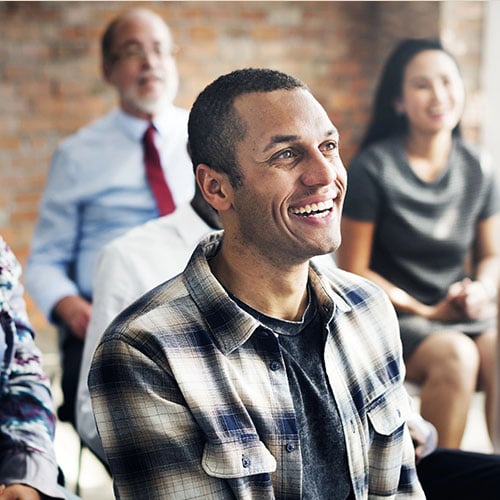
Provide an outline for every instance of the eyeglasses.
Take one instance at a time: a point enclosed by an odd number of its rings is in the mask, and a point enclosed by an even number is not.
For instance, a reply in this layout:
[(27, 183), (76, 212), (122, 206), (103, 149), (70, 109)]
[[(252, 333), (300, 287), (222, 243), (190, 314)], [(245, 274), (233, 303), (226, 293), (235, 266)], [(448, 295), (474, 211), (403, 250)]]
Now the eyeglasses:
[(178, 49), (176, 46), (166, 47), (159, 45), (154, 46), (150, 51), (141, 45), (131, 44), (120, 49), (111, 55), (110, 58), (113, 62), (122, 61), (134, 61), (143, 62), (152, 54), (159, 59), (177, 55)]

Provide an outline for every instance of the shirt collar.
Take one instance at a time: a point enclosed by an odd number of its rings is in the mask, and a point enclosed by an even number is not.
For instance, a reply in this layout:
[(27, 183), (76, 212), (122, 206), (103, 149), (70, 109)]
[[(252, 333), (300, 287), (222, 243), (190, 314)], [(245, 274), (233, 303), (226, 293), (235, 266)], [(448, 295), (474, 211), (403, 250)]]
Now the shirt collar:
[(350, 304), (343, 298), (345, 292), (337, 286), (334, 280), (328, 278), (328, 275), (335, 272), (335, 266), (332, 259), (332, 265), (327, 267), (324, 263), (318, 264), (313, 259), (310, 263), (309, 280), (318, 300), (319, 308), (323, 316), (326, 323), (330, 322), (333, 318), (334, 314), (338, 310), (344, 313), (349, 312), (352, 308)]
[[(120, 108), (117, 111), (117, 119), (119, 124), (128, 136), (139, 142), (142, 141), (145, 132), (149, 125), (150, 121), (130, 115)], [(157, 132), (160, 136), (167, 135), (169, 123), (168, 118), (169, 115), (172, 111), (171, 106), (167, 106), (165, 110), (154, 117), (153, 123)]]
[[(248, 340), (255, 331), (261, 325), (259, 321), (239, 307), (229, 296), (223, 287), (213, 275), (207, 262), (218, 252), (223, 239), (223, 230), (212, 233), (202, 240), (196, 249), (184, 273), (185, 284), (211, 331), (218, 348), (225, 354), (229, 354)], [(320, 273), (312, 263), (309, 272), (311, 287), (316, 296), (320, 311), (326, 323), (331, 322), (337, 309), (345, 312), (351, 309), (346, 302), (336, 291), (334, 287), (327, 278)]]
[(223, 238), (223, 231), (218, 231), (204, 238), (196, 249), (184, 273), (184, 280), (189, 291), (207, 324), (219, 349), (225, 354), (229, 354), (249, 339), (260, 323), (238, 306), (228, 295), (222, 286), (214, 276), (209, 267), (208, 260), (218, 252)]

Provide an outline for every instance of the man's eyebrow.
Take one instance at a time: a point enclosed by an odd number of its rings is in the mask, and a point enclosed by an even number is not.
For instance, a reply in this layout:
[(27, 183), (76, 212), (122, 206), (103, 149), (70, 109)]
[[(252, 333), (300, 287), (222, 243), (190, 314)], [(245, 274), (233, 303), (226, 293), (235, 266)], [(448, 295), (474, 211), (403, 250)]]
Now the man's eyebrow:
[(328, 137), (334, 136), (334, 137), (338, 139), (339, 138), (339, 134), (338, 130), (334, 127), (326, 132), (325, 136)]
[[(267, 151), (277, 144), (291, 142), (296, 141), (301, 137), (297, 135), (278, 135), (271, 137), (271, 139), (264, 149), (263, 152)], [(339, 136), (337, 128), (331, 128), (325, 133), (325, 137), (329, 137), (334, 136), (336, 139)]]
[(264, 153), (270, 149), (275, 145), (277, 144), (296, 141), (299, 137), (298, 135), (278, 135), (271, 137), (271, 139), (264, 149)]
[(115, 47), (114, 51), (118, 51), (134, 46), (142, 47), (142, 45), (138, 40), (134, 39), (127, 39), (122, 42), (119, 46)]
[(129, 38), (129, 39), (124, 40), (121, 46), (136, 45), (141, 45), (141, 42), (138, 40), (133, 38)]

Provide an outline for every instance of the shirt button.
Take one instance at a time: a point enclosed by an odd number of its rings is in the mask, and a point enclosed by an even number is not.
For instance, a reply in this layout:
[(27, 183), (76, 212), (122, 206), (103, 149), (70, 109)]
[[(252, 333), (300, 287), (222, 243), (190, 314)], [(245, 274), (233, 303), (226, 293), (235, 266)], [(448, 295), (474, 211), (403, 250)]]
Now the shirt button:
[(291, 453), (291, 452), (295, 451), (296, 448), (294, 443), (288, 443), (287, 442), (286, 447), (287, 452)]
[(270, 367), (271, 370), (274, 371), (280, 370), (282, 366), (280, 361), (279, 361), (276, 360), (271, 362)]
[(244, 456), (242, 458), (242, 464), (243, 468), (248, 468), (250, 466), (251, 462), (249, 458)]

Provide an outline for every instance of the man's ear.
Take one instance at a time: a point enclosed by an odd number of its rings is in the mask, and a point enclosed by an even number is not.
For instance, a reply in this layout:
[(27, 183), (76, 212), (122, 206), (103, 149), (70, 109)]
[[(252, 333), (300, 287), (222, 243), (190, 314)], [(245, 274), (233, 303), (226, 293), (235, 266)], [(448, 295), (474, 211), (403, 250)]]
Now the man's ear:
[(113, 63), (112, 62), (108, 60), (109, 61), (103, 61), (101, 65), (102, 74), (104, 79), (109, 83), (111, 83), (110, 79), (111, 77), (112, 67)]
[(206, 164), (199, 164), (196, 169), (196, 180), (205, 200), (218, 212), (227, 210), (231, 207), (233, 190), (227, 175), (223, 173), (214, 170)]

